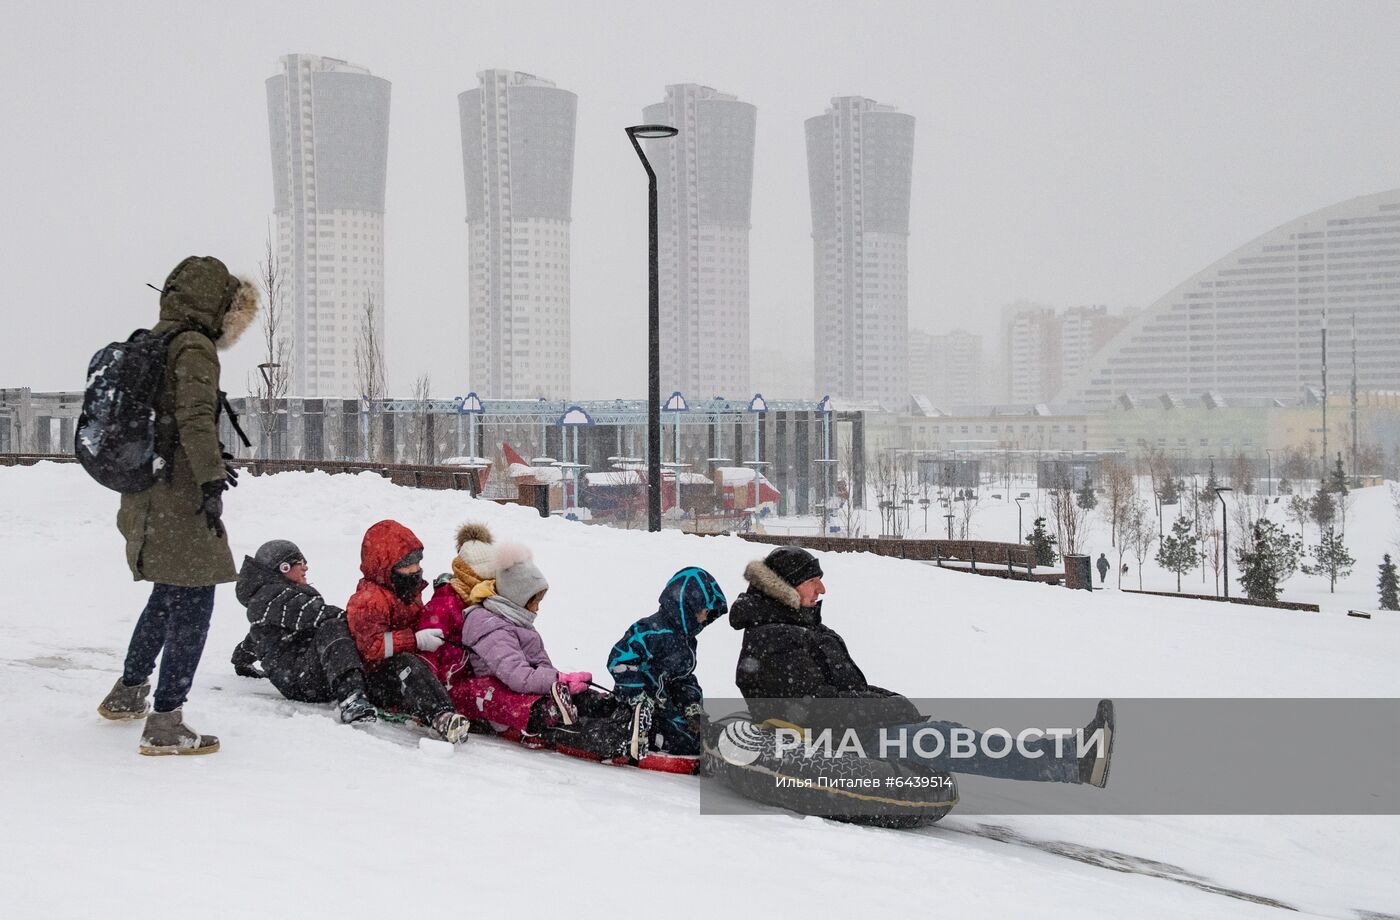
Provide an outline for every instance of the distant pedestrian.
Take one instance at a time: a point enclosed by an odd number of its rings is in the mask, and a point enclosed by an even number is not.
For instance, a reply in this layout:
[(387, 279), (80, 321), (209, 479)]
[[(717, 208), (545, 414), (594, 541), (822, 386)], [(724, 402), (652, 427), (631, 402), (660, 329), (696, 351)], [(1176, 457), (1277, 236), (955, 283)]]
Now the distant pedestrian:
[(1110, 568), (1110, 563), (1105, 554), (1101, 552), (1096, 563), (1097, 569), (1100, 575), (1100, 579), (1101, 585), (1105, 582), (1106, 576)]
[[(157, 401), (158, 441), (174, 446), (161, 454), (166, 461), (156, 482), (141, 493), (123, 494), (116, 522), (126, 541), (127, 560), (134, 579), (155, 583), (149, 599), (134, 628), (122, 675), (98, 708), (99, 715), (114, 720), (146, 718), (139, 751), (148, 755), (213, 753), (219, 749), (218, 738), (197, 733), (183, 723), (182, 710), (207, 638), (217, 584), (236, 581), (237, 575), (222, 519), (222, 494), (237, 477), (227, 466), (218, 435), (220, 364), (218, 352), (231, 346), (255, 318), (258, 305), (257, 287), (230, 274), (223, 262), (211, 257), (189, 257), (179, 263), (166, 280), (160, 296), (160, 320), (150, 332), (155, 336), (171, 335)], [(152, 711), (147, 716), (151, 674), (159, 655), (161, 668)]]

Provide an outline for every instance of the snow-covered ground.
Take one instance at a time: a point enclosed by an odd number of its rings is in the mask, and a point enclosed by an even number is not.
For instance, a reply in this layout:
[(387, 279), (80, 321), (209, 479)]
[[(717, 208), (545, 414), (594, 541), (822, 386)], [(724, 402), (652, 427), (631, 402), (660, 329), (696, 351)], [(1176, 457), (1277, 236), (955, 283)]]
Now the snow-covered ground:
[[(127, 638), (149, 587), (129, 580), (114, 523), (116, 501), (71, 464), (0, 469), (0, 802), (6, 845), (0, 876), (7, 917), (304, 917), (491, 916), (508, 911), (590, 917), (792, 916), (814, 914), (1082, 917), (1269, 916), (1281, 908), (1209, 889), (1227, 889), (1330, 918), (1400, 913), (1400, 817), (951, 817), (923, 832), (878, 831), (788, 815), (702, 816), (695, 780), (594, 765), (477, 737), (451, 759), (432, 759), (404, 742), (340, 726), (326, 710), (280, 702), (266, 683), (235, 678), (227, 656), (246, 624), (230, 586), (220, 587), (210, 642), (186, 713), (197, 728), (220, 735), (224, 750), (212, 757), (147, 759), (135, 755), (139, 724), (103, 723), (93, 709), (117, 675)], [(1311, 615), (1016, 583), (862, 555), (828, 555), (826, 620), (841, 630), (871, 681), (917, 696), (1395, 697), (1400, 694), (1400, 617), (1352, 620), (1341, 601)], [(600, 673), (607, 650), (633, 618), (651, 612), (665, 578), (686, 563), (708, 567), (733, 598), (743, 587), (741, 567), (762, 551), (737, 539), (632, 532), (539, 518), (527, 509), (492, 505), (458, 494), (396, 488), (375, 475), (285, 474), (244, 481), (228, 498), (226, 520), (239, 557), (273, 536), (294, 539), (310, 557), (312, 581), (334, 602), (343, 603), (357, 580), (359, 540), (368, 524), (392, 515), (425, 539), (429, 572), (448, 567), (456, 525), (471, 519), (531, 545), (553, 585), (538, 624), (559, 664)], [(711, 696), (731, 696), (740, 635), (722, 622), (702, 635), (700, 679)], [(1014, 532), (1015, 505), (1002, 535), (985, 504), (979, 536), (1006, 539)], [(1379, 545), (1358, 564), (1357, 586), (1372, 581)], [(1144, 869), (1157, 860), (1161, 877), (1106, 869), (1095, 862)], [(987, 833), (1015, 836), (1059, 850), (987, 839)]]
[[(1386, 552), (1400, 560), (1400, 516), (1395, 507), (1391, 483), (1352, 490), (1344, 533), (1346, 547), (1356, 561), (1349, 576), (1339, 580), (1333, 593), (1325, 576), (1297, 572), (1282, 585), (1281, 600), (1317, 603), (1325, 610), (1376, 610), (1378, 602), (1378, 568)], [(1021, 534), (1029, 533), (1035, 516), (1046, 516), (1048, 532), (1055, 533), (1048, 495), (1028, 480), (1014, 483), (1012, 488), (982, 486), (969, 529), (971, 539), (1016, 542), (1018, 531), (1017, 494), (1026, 493), (1019, 525)], [(1097, 508), (1089, 513), (1081, 551), (1095, 559), (1104, 552), (1115, 570), (1119, 564), (1118, 550), (1112, 544), (1102, 493)], [(926, 516), (915, 504), (907, 529), (900, 525), (908, 539), (947, 537), (946, 508), (933, 504)], [(1159, 567), (1153, 558), (1157, 550), (1155, 543), (1142, 566), (1142, 588), (1151, 591), (1177, 591), (1176, 575)], [(815, 516), (767, 518), (762, 525), (769, 534), (817, 534), (821, 521)], [(1213, 568), (1199, 566), (1181, 578), (1182, 593), (1213, 595), (1220, 589)], [(1234, 554), (1244, 536), (1239, 530), (1233, 508), (1236, 499), (1230, 496), (1231, 512), (1229, 523), (1231, 595), (1242, 596)], [(1287, 517), (1288, 496), (1278, 496), (1278, 501), (1264, 503), (1264, 515), (1291, 533), (1298, 534), (1298, 525)], [(1180, 505), (1167, 505), (1162, 508), (1162, 530), (1169, 535), (1177, 514), (1194, 515), (1188, 499)], [(879, 510), (856, 511), (863, 535), (872, 536), (881, 533)], [(1130, 551), (1121, 558), (1130, 571), (1122, 577), (1122, 588), (1139, 588), (1138, 563)], [(1309, 553), (1319, 539), (1317, 526), (1309, 520), (1304, 529), (1304, 549)], [(1156, 522), (1151, 488), (1145, 476), (1137, 481), (1139, 496), (1147, 503)], [(1213, 513), (1218, 527), (1222, 510), (1218, 502), (1211, 506), (1202, 505), (1200, 514)], [(1111, 590), (1119, 586), (1112, 568), (1105, 586)], [(960, 534), (960, 516), (953, 521), (954, 535)], [(834, 516), (828, 523), (840, 525), (845, 521)], [(952, 510), (960, 512), (962, 504), (955, 502)]]

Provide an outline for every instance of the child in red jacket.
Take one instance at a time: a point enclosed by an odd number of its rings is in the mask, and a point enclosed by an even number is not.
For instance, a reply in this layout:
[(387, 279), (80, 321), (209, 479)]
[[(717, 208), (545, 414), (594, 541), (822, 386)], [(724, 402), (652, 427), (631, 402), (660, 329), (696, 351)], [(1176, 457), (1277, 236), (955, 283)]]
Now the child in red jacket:
[(425, 721), (449, 743), (465, 741), (470, 724), (454, 710), (450, 699), (429, 665), (416, 651), (434, 652), (445, 642), (442, 629), (418, 629), (418, 620), (424, 608), (420, 596), (425, 586), (421, 565), (423, 544), (410, 530), (394, 520), (383, 520), (370, 527), (363, 538), (361, 553), (361, 580), (346, 607), (348, 626), (364, 664), (367, 694), (378, 707), (408, 711)]

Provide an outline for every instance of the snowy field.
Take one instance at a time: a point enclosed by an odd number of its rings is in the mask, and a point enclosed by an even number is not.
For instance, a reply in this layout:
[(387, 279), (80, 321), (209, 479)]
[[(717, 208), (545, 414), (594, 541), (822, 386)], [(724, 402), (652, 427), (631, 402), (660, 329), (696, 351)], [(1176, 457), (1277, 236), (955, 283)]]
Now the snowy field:
[[(4, 588), (0, 606), (0, 730), (5, 851), (0, 877), (8, 917), (490, 917), (507, 912), (585, 917), (675, 916), (1261, 917), (1286, 915), (1360, 918), (1400, 914), (1400, 817), (951, 817), (919, 832), (879, 831), (787, 815), (701, 816), (695, 780), (596, 765), (476, 737), (451, 759), (433, 759), (403, 740), (340, 726), (326, 710), (280, 702), (267, 683), (235, 678), (227, 658), (247, 623), (229, 585), (220, 588), (210, 640), (186, 713), (195, 728), (220, 735), (224, 749), (213, 757), (149, 759), (135, 755), (139, 724), (104, 723), (93, 710), (119, 672), (122, 653), (149, 587), (129, 580), (114, 520), (117, 501), (71, 464), (0, 469)], [(842, 632), (871, 681), (916, 696), (1394, 697), (1400, 694), (1400, 615), (1361, 621), (1344, 616), (1346, 605), (1374, 607), (1374, 564), (1391, 543), (1378, 535), (1371, 545), (1353, 545), (1358, 570), (1320, 614), (1301, 614), (1100, 592), (1093, 594), (947, 572), (914, 563), (854, 555), (826, 555), (827, 621)], [(228, 498), (226, 520), (238, 558), (273, 536), (294, 539), (310, 557), (312, 583), (341, 605), (356, 583), (359, 539), (367, 525), (391, 515), (415, 530), (427, 545), (425, 570), (446, 569), (457, 524), (474, 519), (532, 546), (552, 585), (538, 625), (560, 666), (601, 672), (608, 648), (634, 618), (650, 612), (665, 578), (686, 563), (711, 569), (732, 599), (743, 588), (742, 565), (763, 552), (737, 539), (628, 532), (540, 518), (529, 510), (477, 502), (462, 494), (400, 489), (373, 475), (286, 474), (244, 481)], [(700, 678), (710, 696), (731, 696), (740, 635), (722, 622), (702, 635)], [(1015, 528), (1015, 506), (979, 513), (978, 537), (1008, 540)], [(1327, 600), (1301, 580), (1284, 597)]]
[[(1349, 576), (1339, 580), (1333, 593), (1325, 577), (1297, 572), (1281, 586), (1280, 600), (1318, 603), (1324, 610), (1377, 609), (1378, 568), (1385, 552), (1400, 560), (1400, 516), (1389, 484), (1351, 490), (1345, 528), (1337, 521), (1337, 531), (1344, 534), (1346, 547), (1356, 561)], [(969, 529), (970, 539), (1017, 543), (1018, 517), (1015, 496), (1026, 492), (1019, 524), (1021, 535), (1031, 532), (1034, 517), (1045, 516), (1048, 533), (1056, 533), (1047, 493), (1028, 480), (1014, 483), (1012, 488), (982, 486)], [(1099, 506), (1089, 513), (1080, 551), (1095, 559), (1105, 552), (1112, 566), (1105, 588), (1117, 589), (1118, 550), (1111, 543), (1104, 496), (1099, 494)], [(904, 535), (911, 539), (947, 537), (946, 509), (934, 504), (926, 517), (916, 504)], [(1151, 591), (1177, 591), (1176, 575), (1159, 567), (1152, 557), (1158, 551), (1155, 542), (1142, 566), (1142, 588)], [(822, 524), (814, 515), (764, 519), (764, 529), (771, 534), (817, 534)], [(1220, 590), (1213, 568), (1199, 566), (1181, 578), (1182, 593), (1216, 595)], [(1246, 535), (1240, 532), (1234, 511), (1235, 497), (1229, 497), (1231, 512), (1229, 523), (1231, 596), (1242, 596), (1234, 553)], [(1290, 496), (1277, 496), (1277, 502), (1265, 501), (1263, 515), (1296, 536), (1299, 526), (1286, 514)], [(1179, 511), (1189, 517), (1195, 513), (1186, 497), (1180, 505), (1163, 506), (1161, 527), (1168, 536)], [(880, 534), (880, 512), (870, 509), (856, 512), (864, 536)], [(1130, 550), (1121, 557), (1130, 570), (1121, 577), (1123, 589), (1139, 588), (1138, 564)], [(1153, 528), (1158, 524), (1148, 477), (1137, 478), (1138, 495), (1152, 511)], [(1319, 541), (1318, 527), (1309, 519), (1304, 528), (1304, 548), (1311, 563), (1311, 549)], [(1217, 527), (1222, 516), (1219, 502), (1201, 505), (1201, 516), (1212, 513)], [(953, 521), (955, 537), (961, 534), (960, 516)], [(1311, 499), (1313, 482), (1302, 494)], [(845, 522), (834, 516), (829, 522), (839, 525)], [(954, 502), (953, 511), (960, 511), (962, 503)], [(1098, 571), (1094, 571), (1095, 586), (1099, 585)]]

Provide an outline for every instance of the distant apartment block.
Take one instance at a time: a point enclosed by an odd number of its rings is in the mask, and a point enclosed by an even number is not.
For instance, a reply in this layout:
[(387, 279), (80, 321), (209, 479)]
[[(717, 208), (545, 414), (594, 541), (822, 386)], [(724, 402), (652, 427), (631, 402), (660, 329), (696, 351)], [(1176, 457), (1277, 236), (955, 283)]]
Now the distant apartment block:
[(506, 70), (489, 70), (478, 73), (479, 87), (459, 94), (469, 247), (469, 292), (470, 384), (484, 398), (563, 397), (570, 391), (570, 224), (577, 96), (533, 75)]
[(953, 407), (966, 407), (986, 402), (987, 369), (982, 336), (959, 328), (940, 334), (930, 334), (920, 330), (910, 330), (909, 345), (910, 388), (913, 394), (925, 396), (934, 407), (944, 411), (951, 411)]
[(290, 346), (289, 395), (301, 397), (355, 397), (361, 394), (355, 371), (355, 344), (369, 303), (376, 311), (375, 331), (382, 350), (386, 310), (383, 273), (384, 217), (390, 95), (390, 82), (346, 61), (306, 54), (284, 55), (281, 73), (266, 80), (278, 255), (283, 274), (285, 329)]
[(863, 97), (836, 97), (824, 114), (805, 121), (814, 252), (814, 321), (816, 388), (835, 397), (878, 401), (892, 411), (906, 411), (910, 395), (908, 368), (908, 237), (915, 118)]
[(756, 115), (755, 106), (704, 85), (680, 84), (666, 87), (665, 101), (644, 108), (644, 122), (672, 125), (679, 131), (675, 138), (645, 141), (658, 182), (659, 302), (662, 391), (680, 390), (689, 398), (744, 395), (750, 392), (749, 284), (749, 242)]

